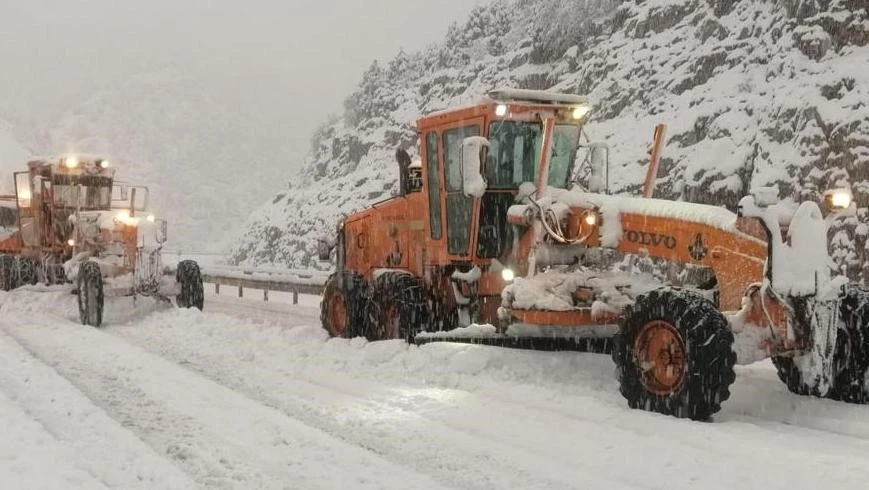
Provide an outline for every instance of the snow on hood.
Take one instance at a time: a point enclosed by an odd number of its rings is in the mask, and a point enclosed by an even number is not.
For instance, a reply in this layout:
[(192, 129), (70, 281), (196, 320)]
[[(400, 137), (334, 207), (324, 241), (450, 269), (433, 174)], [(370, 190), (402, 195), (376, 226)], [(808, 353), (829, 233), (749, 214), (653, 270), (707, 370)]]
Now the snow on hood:
[(609, 195), (590, 193), (578, 189), (564, 190), (566, 189), (548, 188), (548, 195), (572, 207), (599, 208), (603, 214), (615, 213), (624, 214), (633, 214), (686, 221), (705, 225), (726, 231), (736, 231), (736, 214), (723, 207), (688, 202), (628, 196)]

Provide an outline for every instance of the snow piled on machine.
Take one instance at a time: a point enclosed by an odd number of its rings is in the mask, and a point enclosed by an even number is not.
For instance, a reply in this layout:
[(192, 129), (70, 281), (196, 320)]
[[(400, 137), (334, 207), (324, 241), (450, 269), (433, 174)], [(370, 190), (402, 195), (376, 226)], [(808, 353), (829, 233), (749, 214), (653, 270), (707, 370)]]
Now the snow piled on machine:
[(518, 309), (558, 311), (574, 310), (577, 306), (574, 294), (577, 290), (588, 290), (591, 296), (599, 300), (584, 306), (598, 309), (602, 313), (618, 313), (626, 306), (630, 305), (636, 296), (665, 285), (648, 274), (639, 274), (633, 275), (618, 271), (598, 271), (587, 269), (572, 270), (568, 267), (550, 269), (526, 278), (518, 277), (502, 291), (503, 305)]
[(706, 225), (729, 232), (736, 232), (736, 214), (721, 206), (699, 204), (690, 202), (638, 197), (623, 195), (608, 195), (584, 192), (580, 189), (568, 190), (551, 188), (546, 191), (558, 201), (572, 207), (599, 208), (604, 216), (617, 216), (621, 214), (633, 214), (691, 222)]
[(780, 252), (782, 256), (773, 258), (772, 280), (774, 289), (780, 293), (795, 296), (801, 296), (818, 294), (827, 287), (831, 279), (830, 273), (831, 261), (827, 247), (827, 227), (820, 210), (815, 203), (807, 202), (799, 206), (791, 221), (788, 231), (789, 239), (788, 244)]

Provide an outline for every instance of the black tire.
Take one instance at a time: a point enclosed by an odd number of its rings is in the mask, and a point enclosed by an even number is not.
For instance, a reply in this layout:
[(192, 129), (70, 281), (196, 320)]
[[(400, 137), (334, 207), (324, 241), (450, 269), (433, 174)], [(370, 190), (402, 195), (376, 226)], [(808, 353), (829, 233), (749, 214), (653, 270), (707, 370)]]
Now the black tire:
[[(631, 408), (641, 409), (682, 418), (706, 420), (721, 409), (721, 403), (730, 397), (729, 387), (735, 379), (734, 367), (737, 355), (733, 350), (733, 335), (724, 316), (713, 303), (695, 293), (680, 289), (662, 288), (638, 297), (633, 305), (625, 309), (618, 333), (614, 336), (612, 356), (617, 368), (620, 390)], [(666, 338), (667, 353), (660, 347), (657, 352), (658, 357), (664, 356), (670, 368), (659, 372), (655, 366), (642, 370), (641, 365), (649, 362), (656, 344)]]
[(457, 308), (453, 307), (448, 307), (443, 299), (431, 294), (428, 303), (428, 321), (426, 331), (433, 332), (453, 330), (459, 326), (459, 317)]
[(18, 276), (18, 285), (36, 285), (39, 281), (39, 272), (40, 266), (38, 260), (30, 257), (20, 256), (16, 256), (14, 260), (14, 267)]
[(77, 292), (80, 320), (83, 325), (88, 325), (96, 327), (100, 327), (103, 319), (104, 297), (103, 290), (103, 278), (98, 264), (92, 261), (88, 261), (81, 264), (78, 275), (77, 288)]
[(14, 257), (9, 255), (0, 255), (0, 290), (9, 291), (17, 287), (17, 275), (14, 270)]
[(387, 272), (380, 275), (374, 282), (371, 289), (371, 297), (366, 311), (365, 334), (369, 340), (378, 340), (401, 339), (412, 343), (417, 333), (423, 330), (428, 321), (425, 292), (421, 282), (410, 274), (398, 272)]
[(368, 299), (368, 290), (367, 283), (361, 275), (348, 271), (342, 271), (332, 274), (327, 280), (321, 300), (321, 325), (331, 337), (352, 338), (363, 334), (364, 316), (365, 306)]
[[(846, 333), (845, 342), (840, 342), (841, 350), (837, 349), (841, 354), (838, 372), (832, 389), (828, 396), (833, 399), (853, 403), (859, 403), (863, 404), (869, 402), (869, 393), (867, 393), (865, 376), (869, 365), (869, 291), (856, 285), (849, 285), (844, 288), (840, 297), (839, 316)], [(839, 338), (843, 337), (839, 332)]]
[(204, 287), (200, 269), (197, 262), (192, 260), (184, 260), (179, 262), (176, 271), (176, 281), (180, 286), (180, 292), (176, 297), (176, 303), (179, 308), (196, 308), (203, 311), (204, 303)]
[(810, 395), (819, 396), (817, 390), (804, 382), (802, 374), (796, 365), (794, 358), (789, 356), (772, 356), (771, 360), (776, 369), (778, 377), (786, 386), (790, 392), (803, 396), (808, 396)]
[(869, 291), (851, 283), (845, 286), (839, 297), (839, 319), (841, 328), (837, 334), (837, 342), (833, 362), (836, 373), (831, 386), (825, 394), (820, 393), (819, 387), (810, 385), (804, 381), (804, 376), (792, 357), (773, 357), (772, 360), (777, 369), (777, 374), (791, 392), (801, 395), (824, 396), (831, 399), (852, 403), (864, 404), (869, 402), (869, 394), (866, 389), (865, 377), (869, 364)]
[(52, 259), (44, 259), (41, 266), (42, 274), (42, 279), (45, 284), (49, 286), (59, 284), (64, 284), (68, 282), (62, 264)]

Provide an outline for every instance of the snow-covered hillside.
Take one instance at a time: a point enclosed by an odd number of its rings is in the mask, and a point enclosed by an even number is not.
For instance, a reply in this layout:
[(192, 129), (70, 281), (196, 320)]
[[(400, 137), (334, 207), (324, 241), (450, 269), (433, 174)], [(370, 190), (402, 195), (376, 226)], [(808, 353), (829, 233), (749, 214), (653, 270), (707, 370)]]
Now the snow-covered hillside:
[(496, 86), (512, 86), (588, 94), (597, 108), (589, 134), (610, 144), (615, 190), (635, 193), (643, 178), (654, 124), (667, 123), (668, 133), (656, 196), (733, 206), (753, 186), (777, 184), (784, 199), (817, 199), (826, 188), (849, 186), (855, 195), (860, 214), (833, 223), (831, 235), (836, 243), (838, 267), (856, 277), (865, 261), (869, 197), (869, 59), (869, 15), (864, 1), (768, 0), (655, 0), (623, 3), (605, 0), (499, 0), (475, 10), (465, 24), (452, 27), (444, 42), (420, 53), (400, 53), (386, 65), (373, 64), (346, 103), (344, 116), (324, 123), (315, 135), (301, 176), (293, 176), (288, 187), (250, 217), (247, 230), (234, 249), (234, 260), (244, 263), (279, 263), (312, 267), (316, 236), (331, 232), (338, 217), (396, 192), (397, 168), (392, 157), (397, 146), (416, 147), (414, 121), (420, 115), (473, 100)]

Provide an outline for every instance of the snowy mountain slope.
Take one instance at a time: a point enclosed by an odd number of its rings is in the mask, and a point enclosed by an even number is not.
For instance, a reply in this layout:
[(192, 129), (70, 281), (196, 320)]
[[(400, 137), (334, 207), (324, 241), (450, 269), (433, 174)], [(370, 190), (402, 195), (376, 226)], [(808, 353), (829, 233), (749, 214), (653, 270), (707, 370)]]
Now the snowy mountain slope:
[[(738, 368), (731, 396), (711, 423), (699, 423), (628, 409), (618, 390), (609, 356), (566, 352), (533, 352), (468, 345), (434, 344), (418, 347), (395, 341), (369, 343), (361, 339), (328, 339), (317, 319), (316, 298), (303, 298), (308, 307), (269, 303), (270, 316), (260, 300), (208, 295), (205, 312), (165, 308), (149, 300), (116, 299), (109, 303), (104, 329), (78, 326), (75, 298), (59, 290), (44, 292), (20, 289), (0, 296), (0, 411), (21, 422), (15, 438), (40, 451), (20, 463), (42, 462), (42, 473), (34, 474), (31, 464), (0, 464), (0, 481), (40, 482), (72, 488), (194, 487), (189, 482), (208, 488), (614, 488), (725, 489), (864, 488), (869, 474), (869, 414), (867, 407), (793, 395), (787, 391), (768, 362)], [(98, 457), (111, 444), (118, 444), (115, 452)], [(51, 431), (53, 441), (40, 430), (40, 422)]]
[(724, 0), (660, 0), (624, 3), (601, 0), (501, 0), (475, 10), (464, 25), (452, 27), (443, 43), (419, 53), (401, 53), (384, 66), (374, 63), (345, 104), (345, 116), (325, 123), (313, 137), (302, 175), (249, 218), (247, 229), (234, 248), (233, 259), (246, 263), (284, 263), (293, 266), (311, 266), (316, 235), (330, 233), (338, 217), (396, 192), (397, 169), (392, 157), (396, 146), (416, 147), (414, 120), (421, 114), (472, 101), (493, 87), (510, 86), (588, 94), (597, 108), (588, 130), (592, 137), (610, 143), (613, 191), (636, 192), (643, 179), (653, 127), (660, 121), (669, 125), (656, 196), (731, 206), (752, 187), (775, 184), (785, 200), (818, 199), (830, 187), (849, 186), (855, 194), (859, 214), (832, 224), (840, 269), (856, 276), (865, 260), (869, 197), (869, 97), (869, 18), (865, 2), (840, 0), (817, 2), (810, 0), (744, 1)]

